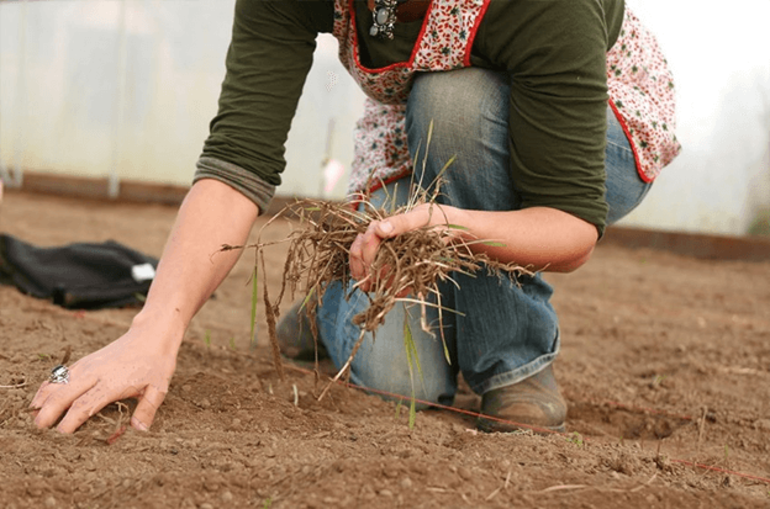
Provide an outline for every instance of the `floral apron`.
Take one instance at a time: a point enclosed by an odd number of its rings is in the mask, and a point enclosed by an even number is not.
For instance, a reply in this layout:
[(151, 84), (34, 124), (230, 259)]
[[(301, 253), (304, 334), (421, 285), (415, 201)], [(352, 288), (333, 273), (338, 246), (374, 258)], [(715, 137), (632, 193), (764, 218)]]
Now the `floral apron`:
[[(373, 189), (410, 174), (412, 169), (405, 126), (406, 105), (415, 72), (446, 71), (470, 66), (470, 57), (474, 39), (490, 0), (433, 0), (426, 14), (424, 23), (409, 61), (397, 63), (378, 69), (367, 69), (360, 62), (353, 0), (335, 0), (333, 34), (339, 43), (339, 54), (341, 62), (366, 94), (363, 116), (356, 125), (354, 157), (348, 189), (351, 194)], [(674, 98), (673, 80), (655, 39), (626, 7), (626, 13), (619, 38), (607, 56), (607, 73), (610, 105), (621, 123), (633, 149), (640, 177), (649, 183), (678, 154), (680, 147), (674, 134)]]

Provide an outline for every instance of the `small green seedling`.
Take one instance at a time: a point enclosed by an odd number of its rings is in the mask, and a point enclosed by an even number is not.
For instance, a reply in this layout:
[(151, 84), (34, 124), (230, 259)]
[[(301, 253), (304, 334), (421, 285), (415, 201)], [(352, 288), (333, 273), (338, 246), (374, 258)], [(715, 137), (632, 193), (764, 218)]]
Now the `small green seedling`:
[(209, 349), (211, 346), (211, 335), (209, 330), (206, 330), (204, 336), (204, 343)]
[(256, 313), (258, 298), (258, 268), (256, 263), (255, 263), (252, 281), (251, 311), (250, 318), (250, 335), (251, 347), (252, 349), (256, 348), (256, 337), (255, 333), (256, 323)]
[(416, 417), (416, 398), (414, 374), (414, 368), (416, 367), (423, 385), (424, 381), (423, 374), (417, 351), (410, 328), (407, 314), (404, 319), (404, 338), (406, 354), (409, 369), (411, 385), (411, 397), (408, 426), (410, 430), (414, 428)]
[(231, 350), (236, 351), (235, 338), (236, 337), (232, 336), (231, 337), (229, 341), (229, 346)]
[(403, 407), (403, 398), (399, 399), (396, 405), (395, 414), (395, 419), (398, 420), (400, 416), (402, 405)]
[(665, 375), (657, 374), (653, 380), (650, 385), (653, 389), (661, 385), (664, 380), (665, 380), (667, 375)]
[(567, 439), (567, 441), (579, 447), (583, 447), (584, 445), (584, 440), (581, 434), (576, 431), (575, 430)]

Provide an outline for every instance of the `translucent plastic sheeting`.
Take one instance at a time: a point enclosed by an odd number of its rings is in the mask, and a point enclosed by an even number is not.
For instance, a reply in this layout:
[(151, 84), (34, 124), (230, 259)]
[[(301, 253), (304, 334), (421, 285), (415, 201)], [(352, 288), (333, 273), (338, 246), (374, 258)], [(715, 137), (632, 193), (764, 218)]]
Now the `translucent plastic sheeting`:
[[(21, 169), (82, 176), (110, 177), (115, 191), (123, 179), (189, 184), (216, 105), (231, 28), (234, 0), (0, 0), (0, 171), (7, 180), (21, 179)], [(667, 0), (627, 0), (658, 37), (676, 77), (678, 100), (678, 135), (685, 150), (664, 172), (640, 207), (622, 222), (627, 225), (677, 230), (733, 234), (744, 233), (761, 209), (770, 209), (770, 62), (768, 58), (770, 3), (766, 0), (739, 0), (727, 10), (716, 2), (671, 2)], [(287, 144), (287, 168), (280, 194), (343, 197), (346, 177), (337, 178), (329, 193), (323, 170), (332, 159), (347, 167), (352, 159), (352, 128), (361, 112), (363, 97), (337, 61), (336, 41), (329, 35), (320, 36), (314, 63)]]
[[(18, 1), (0, 3), (0, 163), (5, 167), (87, 177), (109, 177), (112, 191), (119, 192), (119, 182), (124, 179), (189, 185), (211, 120), (215, 114), (233, 18), (234, 0), (84, 0)], [(336, 40), (323, 34), (287, 144), (287, 167), (280, 193), (316, 196), (325, 189), (322, 170), (329, 157), (348, 164), (352, 157), (352, 128), (362, 109), (363, 94), (358, 91), (337, 60)], [(345, 194), (344, 177), (328, 194), (339, 198)]]

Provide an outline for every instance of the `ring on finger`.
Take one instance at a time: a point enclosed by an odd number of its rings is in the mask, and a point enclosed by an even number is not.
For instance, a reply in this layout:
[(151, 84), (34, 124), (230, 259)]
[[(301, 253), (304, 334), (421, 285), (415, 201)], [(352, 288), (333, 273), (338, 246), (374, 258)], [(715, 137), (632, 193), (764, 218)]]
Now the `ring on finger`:
[(69, 381), (69, 370), (66, 366), (62, 365), (57, 365), (52, 369), (48, 380), (52, 383), (62, 383), (67, 384)]

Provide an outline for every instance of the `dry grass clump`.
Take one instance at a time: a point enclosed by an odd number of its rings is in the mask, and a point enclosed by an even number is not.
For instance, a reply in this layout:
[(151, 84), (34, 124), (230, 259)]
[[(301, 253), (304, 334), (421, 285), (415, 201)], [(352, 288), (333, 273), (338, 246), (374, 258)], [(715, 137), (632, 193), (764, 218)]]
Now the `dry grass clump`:
[[(361, 328), (361, 334), (348, 360), (333, 380), (339, 379), (349, 367), (367, 331), (374, 333), (389, 311), (399, 302), (413, 303), (422, 307), (422, 329), (429, 331), (425, 318), (425, 306), (437, 306), (440, 318), (444, 311), (456, 312), (442, 307), (439, 283), (445, 281), (456, 283), (452, 278), (453, 271), (472, 274), (480, 270), (509, 275), (514, 279), (521, 274), (532, 274), (529, 270), (514, 264), (503, 264), (471, 249), (474, 243), (492, 243), (481, 240), (468, 241), (458, 234), (464, 227), (445, 223), (438, 226), (426, 226), (383, 241), (369, 270), (371, 284), (367, 309), (353, 318), (353, 322)], [(298, 293), (305, 296), (305, 308), (316, 338), (316, 308), (323, 300), (326, 288), (334, 281), (340, 281), (346, 289), (350, 280), (349, 264), (350, 246), (359, 234), (364, 233), (371, 222), (407, 211), (421, 203), (435, 203), (436, 192), (430, 197), (423, 191), (403, 207), (376, 208), (367, 200), (361, 201), (357, 209), (350, 204), (309, 199), (298, 201), (284, 208), (264, 226), (262, 231), (280, 216), (296, 219), (299, 226), (283, 242), (290, 242), (280, 293), (274, 303), (270, 303), (265, 284), (264, 295), (270, 340), (278, 372), (282, 373), (275, 327), (279, 304), (287, 292), (292, 298)], [(263, 250), (271, 244), (258, 241), (253, 247), (265, 273)], [(435, 206), (432, 211), (440, 215), (440, 206)]]

